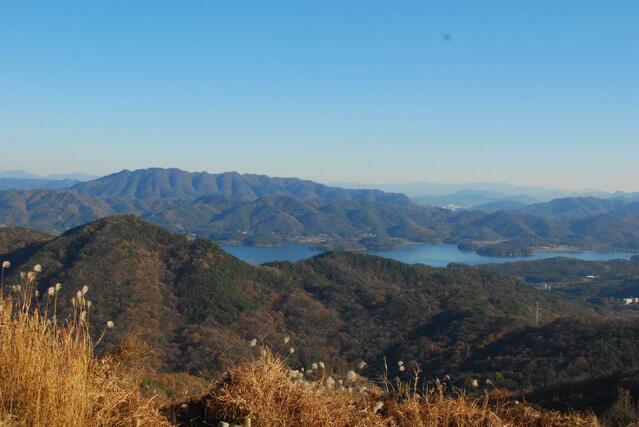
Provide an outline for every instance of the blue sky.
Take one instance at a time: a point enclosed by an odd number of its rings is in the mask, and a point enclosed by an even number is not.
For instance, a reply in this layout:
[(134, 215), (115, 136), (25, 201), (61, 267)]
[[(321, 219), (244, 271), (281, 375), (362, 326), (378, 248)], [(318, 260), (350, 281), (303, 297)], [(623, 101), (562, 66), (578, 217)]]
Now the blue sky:
[(325, 182), (340, 181), (363, 183), (492, 181), (579, 189), (584, 188), (639, 190), (639, 2), (635, 1), (265, 1), (54, 1), (1, 0), (0, 11), (0, 169), (24, 169), (37, 173), (81, 172), (101, 174), (126, 168), (158, 166), (217, 172), (232, 170), (282, 176), (299, 176)]

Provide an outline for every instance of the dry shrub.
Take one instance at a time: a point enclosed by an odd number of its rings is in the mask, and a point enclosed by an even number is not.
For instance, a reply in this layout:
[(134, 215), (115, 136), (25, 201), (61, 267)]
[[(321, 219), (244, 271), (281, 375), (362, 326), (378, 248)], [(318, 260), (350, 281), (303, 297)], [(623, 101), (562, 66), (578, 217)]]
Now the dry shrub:
[(537, 410), (528, 405), (514, 402), (496, 403), (489, 404), (487, 398), (474, 399), (462, 394), (455, 397), (445, 396), (441, 389), (421, 398), (409, 398), (401, 402), (392, 401), (388, 402), (387, 414), (391, 415), (393, 422), (388, 425), (407, 427), (454, 426), (483, 427), (519, 426), (558, 427), (592, 427), (599, 426), (597, 418), (593, 415), (564, 414), (554, 411)]
[(295, 384), (290, 378), (290, 371), (282, 360), (273, 355), (269, 350), (264, 349), (260, 358), (253, 362), (242, 363), (229, 371), (224, 379), (216, 383), (205, 400), (206, 421), (213, 422), (220, 420), (241, 420), (249, 417), (258, 426), (368, 426), (379, 424), (380, 417), (367, 410), (367, 400), (358, 394), (326, 388), (317, 383), (305, 383)]
[(152, 400), (142, 398), (134, 375), (129, 374), (113, 357), (98, 359), (93, 356), (93, 344), (89, 336), (87, 319), (90, 303), (85, 298), (86, 290), (79, 292), (74, 305), (75, 310), (72, 318), (61, 326), (55, 319), (50, 309), (58, 303), (56, 289), (47, 295), (45, 303), (35, 297), (34, 287), (38, 271), (33, 271), (24, 277), (21, 285), (13, 285), (13, 292), (8, 298), (0, 293), (0, 425), (11, 426), (107, 426), (170, 425), (159, 414)]
[[(253, 426), (340, 426), (399, 426), (404, 427), (459, 426), (478, 427), (507, 426), (599, 426), (596, 417), (537, 410), (527, 405), (513, 402), (505, 403), (489, 403), (490, 398), (470, 398), (458, 390), (454, 397), (446, 394), (443, 385), (421, 396), (411, 393), (388, 393), (370, 384), (365, 385), (368, 391), (362, 393), (358, 386), (345, 390), (323, 386), (322, 381), (300, 381), (285, 364), (268, 350), (262, 349), (260, 358), (255, 361), (248, 361), (229, 370), (223, 378), (214, 384), (208, 394), (202, 399), (181, 405), (182, 416), (178, 418), (186, 425), (214, 425), (220, 421), (239, 423), (250, 417)], [(409, 384), (400, 389), (412, 390)]]

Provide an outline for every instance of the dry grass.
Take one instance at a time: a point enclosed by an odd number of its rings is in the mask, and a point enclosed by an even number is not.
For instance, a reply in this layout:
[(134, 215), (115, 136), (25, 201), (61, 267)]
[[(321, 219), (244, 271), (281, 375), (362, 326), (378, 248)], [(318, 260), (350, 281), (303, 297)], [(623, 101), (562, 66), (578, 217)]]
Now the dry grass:
[(316, 426), (342, 425), (347, 426), (371, 426), (378, 422), (378, 416), (367, 409), (368, 401), (363, 395), (333, 389), (328, 390), (317, 381), (312, 383), (302, 382), (297, 383), (291, 379), (291, 372), (282, 360), (276, 357), (269, 350), (264, 350), (262, 355), (258, 360), (241, 364), (228, 372), (225, 378), (213, 385), (212, 389), (206, 399), (206, 413), (216, 420), (240, 420), (248, 417), (255, 421), (258, 426), (291, 426), (295, 425)]
[(23, 276), (20, 285), (9, 286), (10, 296), (0, 295), (0, 426), (107, 426), (170, 425), (159, 414), (152, 402), (141, 397), (135, 377), (131, 375), (113, 358), (96, 359), (93, 355), (93, 345), (89, 336), (87, 320), (90, 304), (81, 290), (75, 300), (73, 317), (60, 326), (53, 315), (53, 307), (59, 304), (56, 293), (49, 294), (44, 298), (35, 299), (36, 270)]
[(230, 370), (223, 379), (213, 384), (211, 391), (201, 400), (182, 405), (182, 420), (189, 420), (191, 425), (214, 425), (220, 421), (239, 423), (248, 418), (257, 426), (400, 426), (404, 427), (459, 426), (477, 427), (502, 426), (599, 426), (596, 417), (537, 410), (527, 405), (513, 402), (507, 403), (489, 403), (487, 398), (471, 398), (459, 392), (454, 398), (448, 395), (442, 385), (420, 396), (410, 391), (415, 389), (409, 384), (398, 387), (390, 393), (370, 384), (355, 383), (343, 388), (336, 383), (335, 387), (325, 387), (326, 380), (301, 381), (298, 373), (287, 368), (284, 362), (269, 351), (262, 349), (259, 360), (243, 363)]

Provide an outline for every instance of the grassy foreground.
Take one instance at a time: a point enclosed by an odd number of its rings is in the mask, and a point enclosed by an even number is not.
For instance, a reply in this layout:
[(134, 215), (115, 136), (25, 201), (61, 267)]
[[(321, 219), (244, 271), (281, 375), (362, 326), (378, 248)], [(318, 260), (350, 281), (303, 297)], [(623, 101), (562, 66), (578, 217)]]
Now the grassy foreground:
[[(33, 271), (22, 275), (20, 284), (4, 286), (0, 295), (0, 426), (126, 426), (217, 425), (221, 422), (259, 426), (563, 426), (598, 426), (595, 416), (568, 415), (557, 412), (540, 411), (522, 403), (489, 401), (488, 397), (472, 398), (459, 391), (447, 393), (442, 383), (429, 390), (419, 390), (416, 383), (369, 382), (355, 371), (350, 371), (339, 377), (324, 372), (323, 366), (306, 373), (288, 368), (285, 357), (279, 357), (266, 348), (256, 348), (256, 358), (237, 364), (209, 386), (209, 391), (202, 396), (173, 401), (141, 392), (142, 377), (117, 354), (97, 358), (93, 350), (100, 342), (93, 343), (89, 334), (91, 306), (87, 288), (80, 289), (71, 301), (58, 301), (59, 283), (41, 295), (35, 290), (40, 266), (35, 266)], [(56, 319), (57, 307), (63, 303), (74, 308), (68, 319)], [(102, 326), (102, 336), (115, 326), (109, 322)]]
[[(170, 425), (150, 400), (142, 398), (136, 378), (128, 373), (113, 357), (97, 358), (93, 357), (93, 344), (89, 336), (89, 314), (92, 303), (86, 298), (87, 288), (81, 289), (70, 303), (74, 309), (71, 317), (63, 322), (57, 320), (54, 313), (59, 303), (57, 295), (61, 285), (55, 285), (48, 289), (46, 296), (37, 295), (35, 288), (39, 266), (35, 266), (33, 271), (23, 275), (21, 283), (5, 288), (0, 298), (0, 426), (89, 426)], [(103, 332), (113, 326), (110, 322)]]

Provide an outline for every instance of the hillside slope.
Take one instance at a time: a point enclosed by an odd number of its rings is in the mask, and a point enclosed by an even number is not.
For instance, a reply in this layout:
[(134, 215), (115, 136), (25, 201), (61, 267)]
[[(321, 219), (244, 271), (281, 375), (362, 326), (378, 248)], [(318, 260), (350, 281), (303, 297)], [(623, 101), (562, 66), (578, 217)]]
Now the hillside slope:
[(38, 242), (42, 242), (50, 240), (52, 236), (37, 232), (25, 228), (3, 227), (0, 230), (0, 256), (34, 244)]

